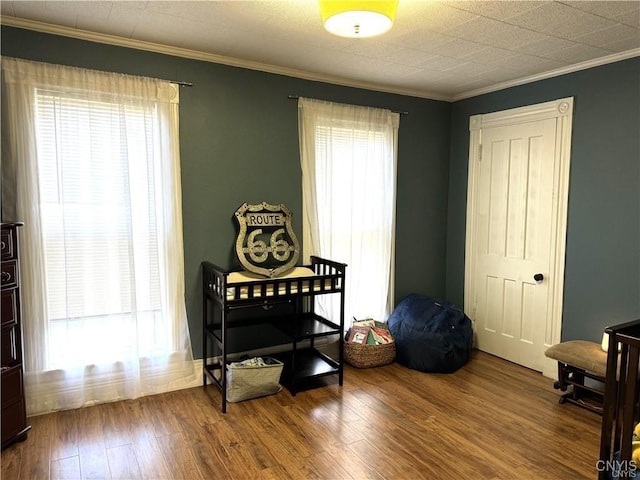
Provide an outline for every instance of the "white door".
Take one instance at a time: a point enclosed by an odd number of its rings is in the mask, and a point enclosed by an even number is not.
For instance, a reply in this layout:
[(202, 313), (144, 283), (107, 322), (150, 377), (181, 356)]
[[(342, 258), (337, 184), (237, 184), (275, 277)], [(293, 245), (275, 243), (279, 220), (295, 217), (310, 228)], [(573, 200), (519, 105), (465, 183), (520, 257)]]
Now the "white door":
[(536, 106), (472, 117), (472, 153), (470, 157), (470, 197), (468, 217), (467, 244), (468, 283), (466, 289), (465, 309), (474, 322), (476, 346), (481, 350), (539, 371), (545, 370), (544, 350), (560, 338), (563, 269), (564, 265), (564, 237), (568, 183), (568, 137), (563, 137), (566, 133), (566, 118), (570, 118), (571, 98), (550, 104)]

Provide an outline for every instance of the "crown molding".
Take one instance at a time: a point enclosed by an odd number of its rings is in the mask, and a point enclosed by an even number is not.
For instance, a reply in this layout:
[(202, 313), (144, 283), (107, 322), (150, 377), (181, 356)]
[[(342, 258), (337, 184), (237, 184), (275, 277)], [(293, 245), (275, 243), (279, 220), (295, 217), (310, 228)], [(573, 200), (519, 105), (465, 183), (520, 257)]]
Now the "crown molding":
[(426, 92), (422, 90), (395, 88), (370, 82), (365, 82), (273, 65), (194, 50), (95, 32), (9, 16), (1, 16), (0, 24), (8, 26), (79, 39), (99, 43), (147, 51), (174, 56), (270, 73), (314, 81), (318, 81), (338, 85), (395, 94), (445, 101), (451, 101), (451, 96), (434, 92)]
[(168, 55), (276, 74), (313, 81), (323, 82), (343, 86), (441, 101), (453, 102), (513, 87), (627, 59), (640, 56), (640, 48), (610, 55), (554, 70), (453, 95), (421, 90), (396, 88), (371, 82), (364, 82), (328, 75), (256, 62), (205, 52), (95, 32), (9, 16), (1, 16), (0, 24), (20, 28), (89, 41), (158, 53)]
[(494, 92), (512, 87), (534, 82), (583, 70), (640, 56), (640, 48), (636, 48), (628, 51), (622, 52), (564, 67), (550, 71), (510, 81), (500, 83), (492, 86), (461, 93), (452, 96), (451, 101), (453, 102), (472, 97)]

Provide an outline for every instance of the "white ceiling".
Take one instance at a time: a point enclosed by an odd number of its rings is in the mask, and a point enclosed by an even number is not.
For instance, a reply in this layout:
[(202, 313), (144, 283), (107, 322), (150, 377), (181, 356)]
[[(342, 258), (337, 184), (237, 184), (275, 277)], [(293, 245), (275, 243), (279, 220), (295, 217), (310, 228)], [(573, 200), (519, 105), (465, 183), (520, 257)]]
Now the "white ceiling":
[(395, 26), (383, 36), (366, 39), (349, 39), (333, 36), (322, 28), (317, 0), (245, 1), (16, 1), (2, 0), (0, 5), (3, 24), (162, 52), (300, 77), (430, 98), (453, 100), (583, 68), (640, 55), (640, 1), (448, 1), (400, 0)]

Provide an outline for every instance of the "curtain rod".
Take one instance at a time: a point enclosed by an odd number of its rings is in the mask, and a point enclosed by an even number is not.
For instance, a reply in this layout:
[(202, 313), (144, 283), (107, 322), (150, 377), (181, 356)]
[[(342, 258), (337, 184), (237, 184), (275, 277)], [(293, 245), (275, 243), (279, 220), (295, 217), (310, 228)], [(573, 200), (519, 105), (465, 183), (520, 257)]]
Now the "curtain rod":
[[(397, 113), (401, 115), (408, 115), (409, 112), (405, 111), (398, 111), (392, 110), (393, 113)], [(301, 97), (294, 95), (288, 95), (288, 99), (297, 100)]]
[(172, 81), (170, 80), (169, 82), (176, 85), (184, 87), (192, 87), (193, 85), (194, 84), (190, 82), (180, 81)]

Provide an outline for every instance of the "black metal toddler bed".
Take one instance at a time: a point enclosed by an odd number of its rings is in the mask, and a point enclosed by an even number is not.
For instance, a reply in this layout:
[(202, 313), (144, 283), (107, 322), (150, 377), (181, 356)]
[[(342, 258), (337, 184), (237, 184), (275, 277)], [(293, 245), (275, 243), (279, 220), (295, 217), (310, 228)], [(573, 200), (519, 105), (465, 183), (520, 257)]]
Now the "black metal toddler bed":
[(605, 332), (609, 334), (609, 341), (601, 438), (600, 455), (597, 467), (599, 480), (614, 479), (640, 478), (640, 465), (632, 459), (634, 427), (640, 422), (640, 320), (605, 328)]

